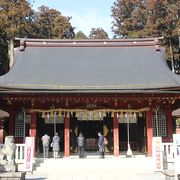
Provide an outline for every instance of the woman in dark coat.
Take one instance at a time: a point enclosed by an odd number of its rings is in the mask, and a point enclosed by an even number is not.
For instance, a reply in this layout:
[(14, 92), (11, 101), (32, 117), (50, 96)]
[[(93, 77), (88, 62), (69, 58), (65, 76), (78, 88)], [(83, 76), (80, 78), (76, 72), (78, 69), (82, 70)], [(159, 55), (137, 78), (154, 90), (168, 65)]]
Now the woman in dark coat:
[(59, 144), (60, 140), (60, 136), (59, 138), (58, 133), (55, 133), (55, 135), (52, 140), (52, 142), (53, 146), (52, 144), (54, 157), (56, 160), (58, 157), (58, 153), (60, 150), (60, 145)]
[(84, 137), (82, 133), (80, 133), (77, 139), (78, 148), (79, 154), (79, 158), (83, 158), (84, 156)]

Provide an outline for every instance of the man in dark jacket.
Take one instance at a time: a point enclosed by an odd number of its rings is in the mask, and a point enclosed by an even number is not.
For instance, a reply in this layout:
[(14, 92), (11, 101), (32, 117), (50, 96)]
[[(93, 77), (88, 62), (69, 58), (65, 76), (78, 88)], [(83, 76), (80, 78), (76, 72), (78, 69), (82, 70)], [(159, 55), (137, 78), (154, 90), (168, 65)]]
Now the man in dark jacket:
[(100, 155), (100, 158), (104, 158), (105, 145), (104, 144), (104, 137), (101, 133), (100, 131), (98, 134), (99, 137), (98, 142), (98, 143)]
[(84, 156), (84, 137), (82, 133), (80, 133), (77, 139), (78, 149), (79, 154), (79, 158), (83, 158)]

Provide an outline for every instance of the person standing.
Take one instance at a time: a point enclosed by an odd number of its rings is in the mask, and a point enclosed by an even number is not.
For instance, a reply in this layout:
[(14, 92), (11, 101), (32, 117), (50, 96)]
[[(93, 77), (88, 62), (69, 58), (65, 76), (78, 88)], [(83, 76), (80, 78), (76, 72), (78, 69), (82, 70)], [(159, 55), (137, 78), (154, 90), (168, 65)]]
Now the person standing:
[(60, 137), (59, 137), (57, 132), (56, 131), (55, 135), (52, 140), (52, 144), (54, 159), (56, 159), (58, 158), (58, 152), (60, 151), (60, 147), (59, 143), (60, 141)]
[(98, 141), (98, 145), (100, 154), (100, 158), (104, 158), (105, 156), (104, 157), (105, 146), (104, 141), (104, 137), (101, 133), (100, 131), (98, 134), (99, 138)]
[(42, 135), (41, 141), (42, 139), (43, 151), (43, 156), (44, 158), (48, 158), (49, 150), (50, 137), (46, 134), (43, 136)]
[(83, 158), (84, 156), (84, 137), (82, 133), (80, 133), (77, 139), (78, 149), (79, 154), (79, 158)]

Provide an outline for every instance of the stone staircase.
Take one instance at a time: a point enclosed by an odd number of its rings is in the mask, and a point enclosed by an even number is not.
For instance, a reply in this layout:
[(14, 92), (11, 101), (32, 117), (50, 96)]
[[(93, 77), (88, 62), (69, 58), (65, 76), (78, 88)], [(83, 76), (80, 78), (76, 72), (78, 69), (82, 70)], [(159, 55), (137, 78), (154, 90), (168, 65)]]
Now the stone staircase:
[[(35, 162), (33, 165), (33, 175), (41, 175), (47, 177), (48, 173), (49, 174), (57, 173), (60, 170), (66, 173), (69, 169), (70, 167), (72, 173), (72, 171), (78, 166), (79, 168), (83, 168), (83, 169), (87, 166), (93, 169), (95, 169), (92, 167), (96, 167), (97, 163), (94, 165), (93, 163), (99, 160), (99, 156), (96, 152), (95, 154), (87, 154), (85, 158), (83, 159), (79, 159), (78, 155), (72, 155), (68, 158), (57, 158), (59, 159), (49, 158), (46, 159), (42, 158), (37, 158), (36, 157)], [(105, 158), (107, 160), (118, 159), (111, 155), (106, 155)], [(135, 155), (132, 157), (137, 158), (145, 158), (145, 155)], [(127, 156), (123, 154), (122, 154), (118, 157), (123, 159)], [(82, 162), (84, 163), (84, 161), (88, 161), (88, 164), (81, 164), (79, 163)], [(80, 161), (77, 161), (78, 160)], [(84, 167), (81, 167), (82, 166)]]
[[(63, 176), (67, 173), (68, 175), (69, 167), (67, 166), (74, 166), (74, 164), (71, 164), (73, 163), (68, 161), (73, 159), (73, 157), (70, 158), (61, 158), (57, 159), (49, 158), (48, 159), (38, 158), (36, 159), (34, 164), (33, 167), (33, 172), (31, 174), (27, 174), (26, 176), (26, 180), (38, 179), (39, 180), (51, 179), (55, 180), (59, 178), (56, 177), (60, 174), (61, 174), (61, 176), (63, 171)], [(72, 167), (71, 169), (73, 169)]]
[(39, 167), (43, 164), (45, 160), (42, 158), (36, 158), (34, 163), (33, 166), (33, 172), (36, 172)]
[(41, 171), (40, 167), (43, 166), (45, 159), (41, 158), (36, 158), (35, 160), (34, 158), (33, 168), (33, 172), (26, 172), (26, 180), (32, 180), (37, 179), (42, 180), (47, 179), (47, 175), (48, 177), (47, 173), (41, 172)]
[(45, 159), (41, 158), (37, 158), (35, 163), (34, 168), (33, 174), (26, 175), (26, 180), (46, 180), (44, 179), (53, 180), (103, 180), (120, 180), (118, 179), (138, 180), (142, 179), (143, 180), (162, 180), (165, 178), (160, 174), (155, 174), (153, 170), (153, 162), (151, 158), (139, 156), (140, 157), (127, 158), (123, 157), (115, 158), (112, 156), (108, 156), (104, 159), (99, 159), (98, 156), (88, 156), (84, 159), (79, 159), (78, 156), (72, 156), (68, 158), (61, 158), (55, 159), (51, 158)]
[[(97, 161), (99, 156), (95, 155), (90, 155), (83, 159), (79, 159), (77, 155), (66, 158), (60, 158), (56, 159), (52, 158), (42, 159), (44, 158), (37, 158), (33, 166), (33, 170), (32, 174), (29, 174), (26, 179), (51, 179), (55, 180), (57, 178), (53, 176), (55, 176), (59, 174), (64, 177), (65, 176), (69, 174), (69, 170), (71, 173), (72, 174), (76, 174), (79, 170), (84, 169), (91, 169), (96, 170), (96, 166), (94, 166), (94, 162)], [(109, 160), (113, 158), (113, 156), (106, 156), (106, 160), (109, 159)], [(86, 161), (88, 161), (88, 163), (83, 163)]]

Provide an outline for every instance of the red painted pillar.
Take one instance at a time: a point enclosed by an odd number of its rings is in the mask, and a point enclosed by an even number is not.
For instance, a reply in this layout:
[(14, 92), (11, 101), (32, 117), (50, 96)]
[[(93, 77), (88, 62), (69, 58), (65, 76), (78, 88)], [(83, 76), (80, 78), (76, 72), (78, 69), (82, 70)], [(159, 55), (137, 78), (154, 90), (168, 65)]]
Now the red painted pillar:
[(152, 156), (152, 139), (153, 135), (152, 122), (152, 109), (150, 109), (150, 110), (146, 112), (146, 120), (147, 134), (147, 142), (148, 156)]
[(166, 113), (167, 113), (167, 123), (168, 137), (168, 141), (172, 141), (173, 127), (173, 123), (172, 112), (172, 108), (169, 106)]
[(3, 124), (3, 120), (1, 119), (0, 119), (0, 142), (2, 145), (4, 136)]
[(114, 156), (117, 157), (119, 156), (119, 131), (118, 122), (117, 113), (114, 113), (113, 122), (113, 129), (114, 143)]
[(69, 157), (70, 155), (70, 118), (68, 112), (65, 117), (64, 126), (64, 155), (65, 157)]
[(9, 130), (8, 135), (10, 135), (14, 136), (15, 132), (15, 120), (16, 112), (15, 111), (11, 111), (9, 114), (9, 119), (8, 130), (8, 132)]
[(31, 115), (31, 119), (29, 133), (30, 137), (34, 137), (34, 156), (35, 158), (36, 144), (36, 114), (37, 113), (33, 112), (29, 115)]

